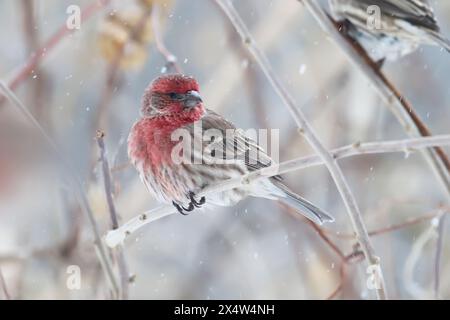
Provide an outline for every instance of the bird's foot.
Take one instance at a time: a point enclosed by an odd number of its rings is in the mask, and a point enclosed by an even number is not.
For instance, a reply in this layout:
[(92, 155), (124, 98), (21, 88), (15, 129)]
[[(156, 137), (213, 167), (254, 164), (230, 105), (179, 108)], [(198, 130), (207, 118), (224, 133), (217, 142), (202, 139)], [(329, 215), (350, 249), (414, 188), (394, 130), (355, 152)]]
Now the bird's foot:
[(189, 204), (187, 208), (186, 208), (179, 204), (174, 201), (172, 203), (179, 213), (183, 215), (188, 215), (189, 213), (187, 212), (190, 212), (194, 210), (194, 204), (192, 202), (190, 203)]
[(195, 193), (191, 191), (189, 193), (189, 198), (191, 201), (191, 203), (190, 204), (198, 208), (200, 208), (204, 203), (205, 205), (206, 200), (204, 196), (199, 199), (201, 200), (197, 201), (195, 198)]

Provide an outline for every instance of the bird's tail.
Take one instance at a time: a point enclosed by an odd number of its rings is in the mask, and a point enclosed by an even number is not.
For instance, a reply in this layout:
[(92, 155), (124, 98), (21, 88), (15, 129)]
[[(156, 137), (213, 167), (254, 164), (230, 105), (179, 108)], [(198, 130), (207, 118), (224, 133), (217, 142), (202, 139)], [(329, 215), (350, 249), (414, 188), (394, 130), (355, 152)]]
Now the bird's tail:
[(282, 192), (279, 194), (277, 193), (278, 198), (281, 202), (298, 211), (302, 214), (307, 218), (320, 225), (326, 222), (333, 222), (334, 218), (323, 211), (305, 199), (298, 195), (292, 191), (286, 186), (278, 180), (272, 180), (272, 183)]
[(450, 52), (450, 40), (446, 38), (438, 32), (431, 32), (430, 35), (433, 41), (438, 45)]

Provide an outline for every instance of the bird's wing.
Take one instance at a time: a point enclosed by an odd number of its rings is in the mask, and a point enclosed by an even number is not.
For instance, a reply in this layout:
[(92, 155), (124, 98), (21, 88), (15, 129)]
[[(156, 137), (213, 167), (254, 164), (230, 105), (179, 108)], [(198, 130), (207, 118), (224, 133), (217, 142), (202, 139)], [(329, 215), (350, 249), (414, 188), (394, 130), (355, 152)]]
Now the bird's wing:
[[(440, 31), (435, 17), (434, 12), (428, 1), (420, 0), (405, 0), (401, 1), (389, 0), (383, 0), (385, 1), (378, 0), (382, 3), (386, 3), (386, 13), (391, 15), (402, 19), (409, 22), (414, 25), (419, 26), (435, 31)], [(367, 1), (369, 0), (362, 0)]]
[(382, 15), (386, 15), (394, 19), (397, 18), (409, 22), (413, 25), (418, 26), (438, 32), (439, 28), (432, 8), (427, 0), (334, 0), (334, 9), (339, 8), (339, 14), (346, 16), (351, 20), (356, 20), (364, 25), (367, 23), (367, 8), (374, 5), (379, 7)]
[[(221, 155), (216, 154), (215, 157), (220, 157), (223, 159), (228, 159), (232, 158), (244, 161), (245, 165), (250, 172), (270, 166), (273, 162), (269, 155), (252, 139), (245, 134), (244, 130), (236, 128), (232, 123), (213, 111), (207, 109), (205, 116), (201, 120), (203, 134), (210, 129), (215, 130), (219, 130), (221, 138), (217, 139), (216, 137), (212, 140), (203, 141), (203, 145), (207, 145), (210, 150), (224, 150)], [(281, 179), (279, 176), (274, 179)]]

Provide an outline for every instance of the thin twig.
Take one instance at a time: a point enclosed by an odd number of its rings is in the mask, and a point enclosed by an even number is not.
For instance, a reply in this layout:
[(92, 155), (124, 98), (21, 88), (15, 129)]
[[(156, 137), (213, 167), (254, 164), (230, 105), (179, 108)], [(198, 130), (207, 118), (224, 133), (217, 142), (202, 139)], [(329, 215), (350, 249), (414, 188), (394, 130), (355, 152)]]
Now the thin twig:
[(6, 300), (11, 300), (11, 297), (8, 291), (5, 279), (2, 272), (1, 267), (0, 269), (0, 285), (4, 296)]
[(330, 300), (331, 300), (335, 298), (343, 289), (347, 275), (347, 269), (348, 265), (352, 263), (356, 263), (360, 262), (364, 260), (364, 256), (363, 252), (359, 251), (356, 250), (348, 255), (344, 257), (344, 258), (341, 263), (339, 270), (340, 281), (335, 290), (325, 299)]
[(339, 276), (340, 280), (338, 284), (331, 294), (330, 293), (326, 299), (327, 300), (332, 300), (336, 298), (338, 294), (342, 291), (345, 282), (346, 276), (346, 269), (347, 265), (344, 260), (344, 262), (341, 262), (339, 269)]
[(342, 290), (345, 282), (346, 274), (346, 269), (349, 263), (356, 258), (364, 258), (363, 253), (355, 248), (351, 254), (345, 255), (341, 249), (328, 237), (325, 230), (314, 223), (310, 220), (304, 217), (299, 215), (294, 209), (281, 203), (280, 202), (280, 206), (293, 217), (296, 219), (302, 219), (302, 221), (306, 222), (308, 226), (315, 230), (318, 235), (327, 245), (340, 259), (339, 276), (339, 282), (337, 286), (333, 291), (326, 299), (329, 300), (334, 299)]
[(327, 298), (327, 300), (333, 299), (333, 297), (337, 295), (341, 290), (343, 286), (345, 279), (346, 256), (342, 251), (327, 235), (322, 228), (318, 226), (310, 220), (301, 216), (292, 208), (280, 202), (280, 206), (294, 218), (297, 219), (301, 218), (303, 222), (306, 222), (308, 226), (310, 226), (333, 252), (338, 256), (340, 260), (339, 277), (339, 283), (337, 287)]
[[(439, 145), (450, 145), (450, 135), (437, 136), (384, 142), (360, 143), (332, 150), (330, 152), (335, 159), (339, 159), (357, 155), (383, 153), (390, 152), (403, 152), (417, 148), (424, 148)], [(201, 197), (211, 193), (219, 192), (235, 188), (255, 182), (256, 180), (311, 167), (325, 164), (317, 155), (315, 155), (290, 160), (285, 162), (252, 172), (244, 176), (232, 179), (207, 187), (200, 193), (196, 196)], [(146, 212), (132, 219), (120, 227), (119, 229), (110, 231), (106, 237), (106, 242), (108, 246), (113, 247), (123, 242), (125, 238), (143, 226), (152, 222), (176, 212), (172, 206), (161, 206)]]
[(119, 225), (117, 214), (114, 203), (110, 175), (109, 163), (106, 157), (106, 150), (104, 140), (105, 133), (101, 131), (97, 131), (96, 140), (100, 151), (100, 155), (99, 160), (102, 166), (102, 170), (107, 203), (110, 215), (111, 223), (111, 229), (118, 229)]
[[(441, 215), (441, 208), (436, 212), (432, 212), (428, 213), (416, 218), (407, 219), (406, 221), (386, 227), (370, 231), (369, 232), (369, 236), (377, 236), (385, 234), (394, 231), (400, 230), (404, 228), (412, 226), (423, 222), (431, 220)], [(342, 239), (353, 240), (355, 239), (355, 236), (351, 234), (339, 232), (334, 231), (326, 228), (321, 228), (324, 232), (336, 238)]]
[(345, 259), (345, 255), (344, 254), (337, 246), (326, 234), (321, 227), (320, 227), (310, 220), (308, 219), (304, 219), (307, 224), (314, 229), (323, 241), (343, 260)]
[(408, 219), (408, 220), (402, 223), (383, 228), (376, 230), (370, 231), (369, 234), (371, 236), (376, 236), (399, 230), (407, 227), (415, 225), (434, 218), (438, 214), (431, 214), (430, 212), (430, 214), (420, 217), (412, 219)]
[(37, 130), (52, 150), (63, 166), (71, 183), (81, 207), (88, 218), (95, 240), (94, 245), (104, 272), (116, 296), (118, 292), (118, 286), (108, 257), (93, 213), (89, 203), (83, 186), (77, 175), (73, 170), (66, 158), (60, 150), (56, 143), (34, 117), (27, 108), (9, 88), (4, 82), (0, 80), (0, 89), (6, 97), (20, 114), (26, 118)]
[[(23, 66), (19, 67), (18, 69), (7, 83), (9, 88), (14, 91), (24, 80), (28, 78), (32, 71), (36, 68), (43, 58), (47, 56), (49, 52), (67, 36), (75, 31), (77, 29), (71, 29), (67, 28), (66, 20), (64, 24), (46, 41), (42, 45), (37, 51), (30, 56)], [(82, 10), (80, 19), (82, 23), (86, 21), (96, 13), (109, 4), (111, 0), (98, 0), (88, 6)], [(0, 107), (4, 101), (4, 97), (0, 95)]]
[(169, 71), (173, 68), (177, 73), (183, 73), (182, 69), (178, 63), (177, 57), (171, 52), (167, 49), (164, 43), (163, 38), (161, 34), (160, 23), (160, 10), (159, 5), (155, 2), (152, 6), (152, 16), (151, 18), (154, 37), (157, 50), (162, 54), (166, 61), (166, 64), (164, 68), (163, 73)]
[[(97, 142), (100, 152), (100, 161), (102, 165), (102, 169), (104, 184), (105, 193), (109, 210), (112, 228), (114, 230), (119, 228), (119, 224), (116, 209), (114, 203), (112, 190), (110, 173), (109, 164), (108, 160), (106, 156), (106, 150), (104, 140), (104, 132), (98, 131), (96, 136)], [(121, 295), (122, 299), (127, 300), (129, 295), (129, 287), (130, 279), (127, 265), (124, 254), (123, 247), (119, 246), (117, 249), (117, 259), (119, 271), (121, 282)]]

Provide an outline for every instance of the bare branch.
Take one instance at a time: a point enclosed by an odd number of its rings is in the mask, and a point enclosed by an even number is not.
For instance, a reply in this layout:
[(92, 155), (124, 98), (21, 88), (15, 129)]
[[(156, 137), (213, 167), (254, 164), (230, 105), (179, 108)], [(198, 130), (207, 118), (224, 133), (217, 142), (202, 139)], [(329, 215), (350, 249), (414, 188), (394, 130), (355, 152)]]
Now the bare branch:
[[(391, 232), (399, 230), (427, 221), (431, 220), (437, 217), (442, 215), (441, 209), (437, 209), (439, 210), (428, 213), (416, 218), (410, 218), (403, 222), (385, 227), (369, 231), (369, 236), (377, 236), (385, 234)], [(321, 228), (324, 232), (336, 238), (343, 239), (352, 240), (356, 239), (354, 235), (347, 233), (338, 232), (325, 228)]]
[[(106, 197), (111, 221), (113, 231), (114, 230), (119, 228), (119, 224), (116, 209), (114, 204), (110, 173), (109, 164), (108, 160), (106, 157), (106, 150), (104, 142), (104, 133), (98, 130), (96, 138), (98, 146), (100, 150), (100, 161), (102, 165), (102, 169), (104, 184), (105, 193)], [(117, 249), (117, 259), (119, 271), (121, 282), (121, 295), (122, 299), (128, 299), (129, 293), (129, 288), (130, 278), (127, 265), (124, 254), (123, 247), (119, 246)]]

